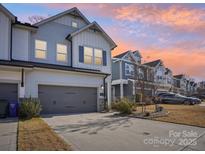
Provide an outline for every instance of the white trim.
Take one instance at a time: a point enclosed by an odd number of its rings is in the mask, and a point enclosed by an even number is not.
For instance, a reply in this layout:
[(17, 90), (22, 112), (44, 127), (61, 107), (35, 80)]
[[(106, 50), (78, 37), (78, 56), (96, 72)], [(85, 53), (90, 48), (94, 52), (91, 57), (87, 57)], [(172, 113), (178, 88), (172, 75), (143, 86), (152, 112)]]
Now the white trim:
[(122, 83), (123, 84), (128, 84), (128, 80), (124, 79), (117, 79), (119, 80), (114, 80), (112, 81), (112, 85), (118, 85)]

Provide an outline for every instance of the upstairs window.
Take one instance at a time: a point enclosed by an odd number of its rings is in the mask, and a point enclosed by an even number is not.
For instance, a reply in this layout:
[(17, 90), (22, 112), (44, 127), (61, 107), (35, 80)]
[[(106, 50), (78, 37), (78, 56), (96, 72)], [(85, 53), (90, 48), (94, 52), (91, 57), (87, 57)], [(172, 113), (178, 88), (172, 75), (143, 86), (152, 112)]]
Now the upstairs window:
[(95, 64), (98, 65), (102, 65), (102, 58), (103, 54), (102, 56), (102, 50), (98, 49), (94, 49), (95, 60)]
[(57, 56), (56, 57), (57, 61), (64, 62), (68, 61), (67, 60), (67, 46), (63, 44), (57, 44)]
[(87, 64), (92, 64), (93, 62), (93, 48), (88, 47), (84, 47), (84, 63)]
[(35, 40), (35, 58), (42, 59), (46, 59), (47, 49), (47, 42), (45, 41), (39, 40)]
[(125, 75), (132, 76), (134, 76), (134, 65), (126, 63), (125, 64)]
[(78, 26), (77, 22), (72, 21), (72, 27), (77, 28), (78, 28)]

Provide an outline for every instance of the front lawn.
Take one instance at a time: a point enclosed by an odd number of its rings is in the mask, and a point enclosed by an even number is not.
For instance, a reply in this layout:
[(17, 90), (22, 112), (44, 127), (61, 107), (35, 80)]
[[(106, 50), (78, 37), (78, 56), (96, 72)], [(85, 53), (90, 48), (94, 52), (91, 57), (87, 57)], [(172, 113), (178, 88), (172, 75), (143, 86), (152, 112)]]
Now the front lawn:
[[(202, 127), (205, 127), (205, 106), (193, 105), (174, 105), (162, 104), (159, 106), (165, 107), (163, 108), (169, 112), (169, 113), (167, 116), (154, 118), (156, 120), (167, 122), (171, 122), (174, 123), (190, 125)], [(147, 111), (154, 111), (155, 106), (154, 105), (150, 105), (146, 107), (147, 109)]]
[(18, 150), (22, 151), (49, 151), (62, 150), (60, 151), (67, 150), (71, 150), (71, 147), (53, 131), (41, 118), (32, 118), (34, 119), (26, 120), (19, 120), (18, 133)]

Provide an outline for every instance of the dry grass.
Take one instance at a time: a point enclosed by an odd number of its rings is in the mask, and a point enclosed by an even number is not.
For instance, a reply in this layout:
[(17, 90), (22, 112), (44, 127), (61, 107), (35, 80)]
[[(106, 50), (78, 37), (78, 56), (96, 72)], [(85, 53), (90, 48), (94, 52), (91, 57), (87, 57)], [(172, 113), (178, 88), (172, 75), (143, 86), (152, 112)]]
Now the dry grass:
[[(194, 126), (205, 127), (205, 108), (204, 106), (194, 105), (168, 105), (162, 104), (164, 105), (159, 105), (162, 106), (169, 112), (168, 116), (161, 117), (155, 118), (153, 119), (161, 121), (170, 122), (181, 124), (193, 125)], [(146, 107), (147, 109), (147, 111), (154, 111), (155, 106), (154, 105), (150, 105)]]
[(33, 119), (22, 121), (24, 120), (19, 120), (18, 133), (18, 150), (22, 151), (52, 151), (61, 150), (59, 151), (67, 150), (71, 150), (71, 147), (54, 132), (41, 118), (33, 118)]

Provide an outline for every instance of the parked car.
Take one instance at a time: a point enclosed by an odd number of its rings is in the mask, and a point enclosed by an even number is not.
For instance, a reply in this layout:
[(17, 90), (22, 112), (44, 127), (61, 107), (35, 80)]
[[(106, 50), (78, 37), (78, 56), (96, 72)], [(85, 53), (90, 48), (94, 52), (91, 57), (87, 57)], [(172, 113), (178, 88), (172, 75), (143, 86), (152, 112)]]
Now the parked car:
[(197, 98), (201, 100), (205, 100), (205, 94), (194, 94), (190, 96), (193, 97)]
[(200, 100), (195, 99), (197, 98), (187, 97), (182, 95), (169, 92), (167, 93), (165, 93), (158, 95), (161, 104), (162, 103), (177, 104), (188, 104), (192, 105), (197, 104), (195, 103)]
[(194, 97), (187, 97), (191, 99), (196, 103), (194, 104), (200, 104), (202, 102), (201, 99)]

